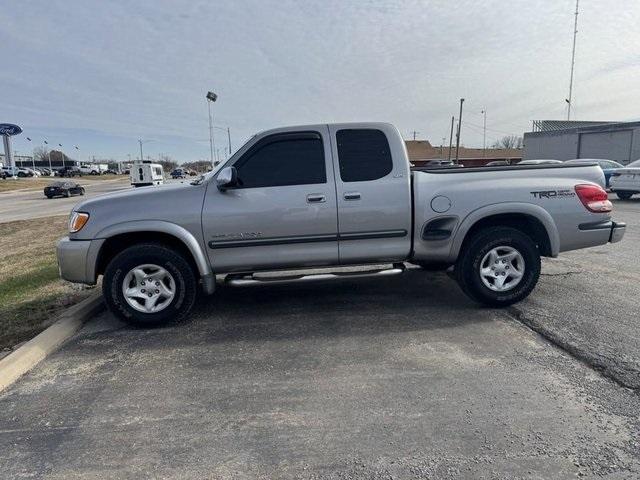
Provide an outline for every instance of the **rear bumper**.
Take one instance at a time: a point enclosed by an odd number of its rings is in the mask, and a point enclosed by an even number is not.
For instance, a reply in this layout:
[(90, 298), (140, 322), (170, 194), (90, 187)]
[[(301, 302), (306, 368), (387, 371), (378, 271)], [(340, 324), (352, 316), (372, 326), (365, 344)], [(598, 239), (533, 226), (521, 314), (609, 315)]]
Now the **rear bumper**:
[(609, 242), (616, 243), (622, 240), (626, 231), (626, 223), (622, 222), (612, 222), (611, 232), (610, 235)]
[(612, 243), (616, 243), (622, 240), (626, 231), (626, 223), (622, 222), (608, 221), (603, 222), (585, 223), (579, 225), (579, 231), (591, 233), (598, 235), (604, 235), (608, 234), (608, 242)]
[(105, 239), (91, 240), (71, 240), (67, 237), (63, 237), (57, 244), (57, 257), (60, 276), (65, 280), (76, 283), (95, 284), (97, 279), (96, 269), (98, 254)]

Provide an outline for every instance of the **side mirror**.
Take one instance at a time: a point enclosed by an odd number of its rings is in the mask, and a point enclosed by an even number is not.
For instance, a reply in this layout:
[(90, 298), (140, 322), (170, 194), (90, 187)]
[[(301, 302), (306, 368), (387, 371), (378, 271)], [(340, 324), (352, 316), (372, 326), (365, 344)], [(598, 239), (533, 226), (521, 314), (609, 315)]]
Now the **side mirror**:
[(232, 166), (228, 167), (224, 167), (220, 172), (216, 178), (216, 182), (219, 190), (223, 192), (228, 188), (231, 188), (237, 186), (237, 171), (235, 167)]

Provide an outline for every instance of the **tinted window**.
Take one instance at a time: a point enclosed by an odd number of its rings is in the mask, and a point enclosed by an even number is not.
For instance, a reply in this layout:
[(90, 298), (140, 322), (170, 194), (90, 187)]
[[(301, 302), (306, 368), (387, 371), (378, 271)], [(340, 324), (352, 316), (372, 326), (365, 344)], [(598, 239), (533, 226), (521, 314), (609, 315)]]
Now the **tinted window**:
[(382, 131), (370, 129), (346, 129), (337, 131), (336, 136), (341, 178), (343, 182), (368, 181), (382, 178), (391, 172), (393, 165), (388, 142), (386, 137)]
[(324, 150), (321, 138), (318, 134), (311, 133), (307, 134), (286, 134), (269, 137), (259, 142), (255, 149), (249, 152), (235, 164), (238, 173), (239, 185), (243, 188), (249, 188), (326, 183), (326, 174)]

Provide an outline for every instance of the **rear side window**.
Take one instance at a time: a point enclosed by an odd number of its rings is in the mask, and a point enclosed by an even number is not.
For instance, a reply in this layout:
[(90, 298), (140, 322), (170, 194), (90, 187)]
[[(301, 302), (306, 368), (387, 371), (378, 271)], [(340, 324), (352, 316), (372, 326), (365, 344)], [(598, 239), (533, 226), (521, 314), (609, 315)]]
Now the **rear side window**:
[(384, 177), (392, 171), (393, 165), (389, 146), (386, 136), (382, 131), (373, 129), (344, 129), (337, 131), (336, 136), (340, 170), (340, 175), (343, 182), (370, 181)]
[(249, 152), (234, 165), (237, 169), (240, 188), (250, 188), (297, 185), (316, 184), (326, 183), (326, 169), (323, 144), (320, 135), (315, 133), (305, 133), (303, 134), (286, 134), (268, 137), (261, 142), (255, 150)]

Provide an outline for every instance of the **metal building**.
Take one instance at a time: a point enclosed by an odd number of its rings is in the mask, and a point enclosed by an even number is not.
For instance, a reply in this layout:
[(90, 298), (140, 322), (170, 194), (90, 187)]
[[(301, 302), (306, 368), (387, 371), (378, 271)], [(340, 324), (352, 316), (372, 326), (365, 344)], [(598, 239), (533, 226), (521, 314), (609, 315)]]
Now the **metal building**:
[(590, 122), (568, 121), (533, 121), (534, 131), (524, 133), (524, 159), (551, 159), (566, 160), (578, 158), (594, 158), (614, 160), (623, 164), (627, 164), (640, 158), (640, 122)]

